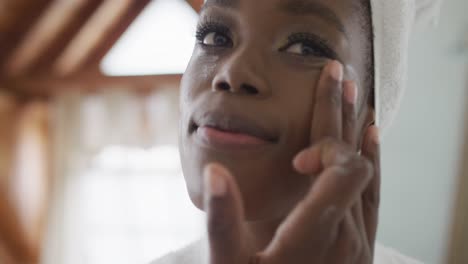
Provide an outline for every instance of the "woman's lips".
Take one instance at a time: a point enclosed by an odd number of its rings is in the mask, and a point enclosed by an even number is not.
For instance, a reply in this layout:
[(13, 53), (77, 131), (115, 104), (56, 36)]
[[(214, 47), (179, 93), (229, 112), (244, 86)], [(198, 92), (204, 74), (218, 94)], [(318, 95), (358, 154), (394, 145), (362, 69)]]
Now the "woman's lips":
[(241, 147), (239, 148), (254, 147), (276, 143), (277, 139), (276, 133), (261, 124), (262, 121), (257, 121), (245, 116), (234, 114), (232, 113), (234, 112), (218, 110), (219, 111), (209, 111), (194, 117), (190, 122), (189, 133), (194, 135), (196, 140), (203, 145), (210, 147), (221, 148), (227, 147), (231, 148)]
[(261, 138), (250, 135), (244, 133), (240, 133), (228, 131), (224, 131), (213, 127), (205, 126), (203, 127), (198, 127), (196, 132), (196, 136), (200, 138), (203, 142), (210, 145), (223, 146), (237, 146), (241, 147), (256, 146), (264, 145), (269, 143), (269, 142)]

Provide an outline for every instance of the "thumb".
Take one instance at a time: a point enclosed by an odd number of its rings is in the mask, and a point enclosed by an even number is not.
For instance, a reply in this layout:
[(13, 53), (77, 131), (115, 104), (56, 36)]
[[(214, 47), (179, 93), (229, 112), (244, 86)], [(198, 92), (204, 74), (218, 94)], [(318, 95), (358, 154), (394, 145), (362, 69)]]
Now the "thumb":
[(210, 264), (229, 264), (248, 263), (244, 260), (248, 259), (246, 254), (244, 238), (245, 234), (242, 224), (244, 218), (244, 214), (241, 195), (235, 180), (226, 168), (219, 164), (208, 164), (204, 170), (204, 184), (205, 188), (204, 203), (204, 208), (207, 215), (207, 227), (209, 242), (209, 250)]

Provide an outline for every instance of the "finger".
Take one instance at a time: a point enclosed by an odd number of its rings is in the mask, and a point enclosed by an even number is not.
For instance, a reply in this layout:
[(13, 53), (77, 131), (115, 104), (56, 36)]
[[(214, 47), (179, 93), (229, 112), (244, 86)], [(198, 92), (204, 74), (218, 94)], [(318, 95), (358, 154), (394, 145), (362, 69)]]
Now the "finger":
[(346, 163), (355, 153), (352, 152), (350, 148), (342, 144), (338, 143), (338, 141), (330, 138), (328, 138), (304, 150), (297, 154), (293, 161), (293, 165), (296, 170), (301, 174), (313, 176), (318, 173), (322, 171), (324, 168), (334, 166), (340, 166)]
[(362, 200), (358, 198), (358, 201), (353, 207), (351, 211), (354, 222), (356, 225), (357, 231), (359, 236), (361, 240), (361, 253), (359, 257), (359, 261), (355, 262), (358, 263), (368, 263), (368, 260), (372, 259), (373, 256), (372, 251), (373, 245), (369, 244), (368, 239), (367, 232), (363, 217)]
[(362, 237), (360, 234), (354, 219), (351, 212), (347, 211), (344, 220), (340, 224), (338, 233), (335, 245), (336, 249), (331, 251), (331, 263), (348, 263), (352, 264), (357, 263), (360, 258), (362, 250)]
[[(267, 252), (289, 252), (291, 249), (303, 251), (312, 248), (320, 249), (327, 245), (333, 237), (339, 223), (344, 218), (345, 214), (357, 200), (361, 198), (362, 192), (367, 185), (370, 179), (370, 165), (368, 161), (356, 154), (349, 162), (347, 166), (336, 166), (330, 167), (323, 171), (318, 178), (305, 197), (292, 211), (277, 231), (276, 235), (269, 247)], [(281, 250), (286, 246), (290, 250)]]
[(337, 61), (332, 61), (326, 65), (321, 75), (315, 94), (315, 101), (311, 129), (310, 143), (313, 144), (321, 139), (325, 137), (330, 137), (338, 139), (341, 139), (342, 135), (342, 92), (343, 66)]
[(208, 164), (204, 171), (205, 191), (204, 208), (207, 214), (207, 228), (209, 241), (210, 259), (210, 264), (219, 264), (223, 263), (234, 264), (245, 262), (244, 250), (242, 244), (244, 239), (243, 236), (242, 222), (244, 218), (241, 196), (236, 183), (228, 170), (218, 164)]
[(362, 198), (363, 204), (364, 220), (366, 227), (369, 244), (373, 246), (375, 241), (378, 223), (378, 213), (380, 202), (380, 186), (381, 182), (380, 161), (380, 148), (378, 127), (372, 125), (366, 132), (362, 149), (362, 155), (371, 161), (373, 165), (373, 176), (371, 181), (365, 190)]
[(367, 242), (367, 231), (365, 225), (363, 214), (362, 201), (363, 200), (359, 199), (358, 200), (354, 206), (352, 207), (351, 212), (353, 218), (356, 225), (358, 231), (362, 238)]
[(356, 126), (357, 114), (357, 110), (356, 105), (358, 94), (357, 84), (353, 81), (343, 81), (343, 111), (342, 115), (343, 121), (343, 140), (355, 150), (357, 150), (357, 143), (358, 139)]
[(330, 215), (328, 221), (340, 221), (346, 211), (347, 212), (361, 197), (362, 193), (369, 182), (371, 178), (371, 166), (369, 162), (356, 154), (349, 158), (345, 165), (341, 166), (335, 166), (325, 170), (318, 178), (305, 198), (306, 203), (311, 211), (323, 212), (329, 208), (335, 208), (336, 210), (335, 215)]

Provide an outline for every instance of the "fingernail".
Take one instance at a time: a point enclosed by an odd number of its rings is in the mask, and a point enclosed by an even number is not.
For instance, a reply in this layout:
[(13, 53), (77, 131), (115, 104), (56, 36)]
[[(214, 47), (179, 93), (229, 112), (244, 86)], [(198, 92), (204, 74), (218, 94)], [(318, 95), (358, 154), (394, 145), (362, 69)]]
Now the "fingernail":
[(356, 84), (354, 81), (351, 81), (347, 82), (344, 88), (344, 96), (346, 101), (350, 104), (355, 105), (357, 101), (358, 93), (357, 85)]
[(370, 136), (372, 142), (377, 145), (380, 144), (380, 138), (379, 131), (378, 127), (374, 125), (374, 126), (371, 127)]
[(303, 174), (307, 174), (314, 173), (321, 168), (321, 160), (319, 156), (320, 155), (316, 150), (308, 148), (310, 149), (308, 149), (302, 151), (294, 157), (293, 162), (293, 166), (296, 170), (298, 172)]
[(341, 82), (343, 79), (343, 66), (336, 60), (332, 62), (330, 66), (330, 75), (336, 80)]
[(225, 178), (225, 173), (222, 169), (215, 165), (211, 164), (207, 165), (204, 171), (204, 182), (206, 190), (212, 197), (220, 197), (225, 195), (227, 191), (227, 186)]
[(293, 166), (300, 171), (304, 171), (305, 163), (305, 156), (304, 152), (301, 152), (294, 158), (293, 162)]

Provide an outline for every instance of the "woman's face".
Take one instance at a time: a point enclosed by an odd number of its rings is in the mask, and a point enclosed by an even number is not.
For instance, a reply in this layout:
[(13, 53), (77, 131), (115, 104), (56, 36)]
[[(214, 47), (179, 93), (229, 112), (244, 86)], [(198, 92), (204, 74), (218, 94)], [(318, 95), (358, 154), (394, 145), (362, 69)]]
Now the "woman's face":
[[(360, 88), (358, 104), (362, 105), (361, 117), (366, 115), (368, 108), (365, 98), (370, 87), (362, 87), (368, 74), (369, 39), (362, 22), (363, 18), (356, 0), (208, 0), (201, 13), (197, 34), (197, 40), (192, 57), (181, 83), (181, 105), (180, 148), (183, 170), (190, 196), (195, 205), (202, 209), (203, 187), (203, 167), (210, 162), (220, 162), (230, 170), (237, 181), (243, 197), (247, 220), (262, 220), (285, 216), (310, 187), (310, 179), (295, 172), (292, 166), (292, 160), (295, 155), (310, 144), (309, 137), (315, 88), (323, 66), (333, 58), (345, 65), (345, 78), (355, 80)], [(250, 136), (219, 133), (221, 129), (251, 135)], [(359, 124), (364, 128), (364, 120)]]

